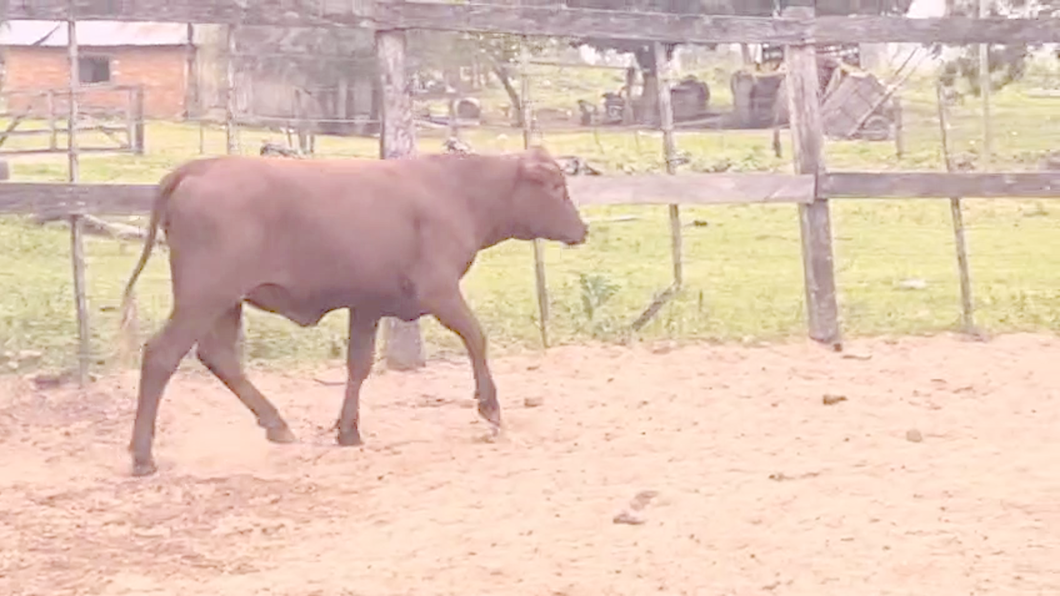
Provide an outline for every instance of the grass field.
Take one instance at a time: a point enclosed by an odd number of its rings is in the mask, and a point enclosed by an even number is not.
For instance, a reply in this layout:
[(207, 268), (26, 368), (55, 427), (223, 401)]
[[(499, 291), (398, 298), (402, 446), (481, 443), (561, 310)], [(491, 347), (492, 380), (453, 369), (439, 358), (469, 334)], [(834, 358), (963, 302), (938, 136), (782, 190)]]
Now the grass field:
[[(777, 340), (805, 333), (804, 302), (796, 206), (790, 205), (683, 208), (686, 288), (642, 333), (642, 337), (730, 341)], [(954, 329), (960, 315), (949, 206), (946, 201), (834, 201), (832, 211), (842, 324), (847, 335), (918, 334)], [(670, 281), (669, 238), (665, 207), (585, 208), (593, 229), (591, 242), (577, 249), (547, 246), (548, 280), (553, 316), (550, 333), (555, 343), (614, 339)], [(1047, 201), (967, 200), (966, 211), (978, 323), (988, 332), (1060, 329), (1060, 206)], [(68, 232), (60, 224), (40, 228), (19, 217), (0, 217), (0, 252), (7, 262), (0, 270), (0, 352), (21, 361), (9, 371), (71, 366), (77, 354)], [(494, 352), (539, 346), (530, 244), (509, 242), (484, 252), (464, 282), (465, 291), (489, 334)], [(927, 85), (911, 85), (904, 93), (906, 154), (898, 160), (892, 143), (828, 142), (825, 156), (830, 170), (943, 170), (933, 93)], [(994, 96), (995, 169), (1033, 170), (1041, 155), (1060, 146), (1060, 100), (1027, 98), (1022, 87), (1013, 86)], [(252, 311), (247, 324), (247, 356), (258, 365), (288, 365), (344, 355), (346, 313), (332, 313), (315, 329), (301, 329), (275, 316)], [(82, 157), (83, 182), (155, 182), (167, 169), (198, 154), (198, 126), (158, 122), (147, 126), (147, 156), (97, 155)], [(92, 237), (87, 244), (89, 297), (94, 352), (101, 368), (112, 364), (120, 293), (141, 247)], [(678, 146), (691, 157), (690, 169), (704, 171), (790, 171), (790, 146), (785, 134), (785, 157), (772, 156), (770, 132), (679, 133)], [(659, 171), (663, 162), (657, 133), (552, 134), (545, 130), (544, 143), (555, 152), (576, 153), (609, 170)], [(170, 307), (166, 253), (157, 251), (138, 287), (144, 333), (155, 329)], [(64, 155), (10, 159), (14, 181), (63, 181), (66, 175)], [(980, 133), (976, 99), (954, 109), (956, 151), (975, 161)], [(478, 151), (515, 150), (522, 146), (519, 131), (467, 130), (464, 136)], [(373, 139), (317, 138), (318, 154), (375, 157), (378, 149)], [(462, 350), (458, 340), (429, 319), (423, 322), (432, 355)], [(572, 100), (581, 90), (553, 85), (538, 105)], [(266, 131), (241, 131), (242, 152), (255, 153)], [(206, 132), (206, 154), (224, 152), (223, 131)], [(441, 137), (428, 131), (419, 137), (421, 151), (440, 151)], [(713, 83), (714, 103), (724, 105), (726, 87)], [(906, 278), (925, 281), (923, 289), (903, 289)], [(25, 351), (40, 352), (40, 358), (16, 356)], [(618, 215), (634, 215), (638, 219), (615, 221)]]

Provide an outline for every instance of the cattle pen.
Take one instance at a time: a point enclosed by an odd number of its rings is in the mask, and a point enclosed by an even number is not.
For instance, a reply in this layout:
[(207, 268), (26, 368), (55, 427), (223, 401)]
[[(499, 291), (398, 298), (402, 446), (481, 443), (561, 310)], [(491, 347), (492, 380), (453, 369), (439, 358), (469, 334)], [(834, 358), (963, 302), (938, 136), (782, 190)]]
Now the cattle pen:
[[(66, 128), (51, 123), (51, 144), (67, 140), (63, 164), (35, 156), (11, 159), (0, 197), (0, 236), (16, 255), (0, 274), (4, 286), (0, 384), (1, 508), (0, 591), (5, 593), (378, 595), (401, 593), (897, 593), (906, 589), (1042, 593), (1060, 584), (1055, 531), (1060, 378), (1054, 372), (1060, 342), (1047, 333), (989, 337), (993, 332), (1060, 330), (1059, 245), (1045, 241), (1059, 230), (1051, 199), (1060, 198), (1060, 167), (1019, 168), (1059, 160), (1060, 124), (1053, 104), (1006, 89), (976, 95), (977, 117), (958, 119), (942, 85), (917, 94), (889, 85), (853, 118), (862, 124), (900, 94), (900, 115), (892, 128), (899, 154), (858, 138), (829, 137), (818, 46), (852, 44), (964, 46), (1003, 47), (1060, 43), (1060, 16), (836, 16), (799, 1), (769, 16), (589, 1), (463, 2), (296, 0), (194, 1), (11, 0), (0, 9), (3, 22), (53, 21), (68, 29)], [(365, 448), (337, 450), (328, 431), (343, 377), (343, 325), (307, 331), (248, 317), (244, 355), (263, 364), (304, 351), (297, 378), (263, 367), (254, 379), (292, 419), (299, 445), (268, 445), (223, 388), (192, 361), (171, 386), (160, 420), (161, 477), (146, 484), (122, 476), (137, 375), (116, 358), (117, 305), (162, 171), (197, 154), (252, 153), (283, 135), (300, 135), (297, 152), (391, 160), (425, 151), (423, 140), (461, 139), (482, 152), (541, 144), (572, 162), (567, 184), (594, 231), (586, 248), (564, 249), (539, 243), (479, 259), (468, 295), (498, 353), (506, 342), (536, 348), (498, 356), (495, 366), (511, 436), (497, 443), (479, 436), (460, 345), (424, 323), (388, 322), (379, 373), (365, 385)], [(80, 75), (77, 22), (169, 23), (210, 31), (213, 62), (187, 57), (190, 103), (184, 123), (130, 119), (131, 155), (104, 156), (78, 148), (85, 119), (76, 97), (93, 89)], [(783, 46), (778, 104), (788, 122), (733, 133), (675, 118), (676, 46), (695, 48), (722, 44)], [(555, 80), (587, 65), (535, 58), (531, 51), (557, 39), (636, 47), (645, 80), (635, 123), (550, 126), (548, 117), (620, 79), (626, 67), (607, 64), (559, 91)], [(468, 60), (469, 89), (490, 69), (503, 82), (504, 116), (436, 117), (426, 105), (473, 93), (418, 91), (409, 76), (433, 59), (424, 31), (481, 37), (491, 50)], [(164, 246), (148, 269), (140, 330), (154, 330), (168, 311)], [(239, 87), (238, 65), (284, 59), (285, 68), (258, 68), (272, 77), (255, 100)], [(253, 113), (300, 76), (289, 114)], [(997, 124), (1029, 104), (1043, 120), (1020, 128)], [(968, 238), (1002, 222), (988, 254)], [(869, 276), (856, 269), (875, 259), (900, 262)], [(1019, 287), (1017, 272), (1034, 268), (1037, 290)], [(619, 278), (613, 261), (634, 254), (641, 259)], [(857, 219), (881, 203), (891, 220)], [(755, 287), (734, 289), (725, 279), (754, 280)], [(885, 237), (923, 233), (926, 242)]]

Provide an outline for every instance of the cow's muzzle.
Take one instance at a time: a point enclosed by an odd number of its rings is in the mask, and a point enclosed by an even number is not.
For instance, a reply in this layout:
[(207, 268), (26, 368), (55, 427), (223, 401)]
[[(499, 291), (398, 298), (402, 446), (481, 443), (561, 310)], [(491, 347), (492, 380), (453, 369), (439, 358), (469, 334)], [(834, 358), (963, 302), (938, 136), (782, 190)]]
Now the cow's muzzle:
[(567, 246), (576, 246), (584, 244), (587, 240), (588, 234), (588, 227), (583, 228), (582, 232), (577, 236), (566, 239), (564, 242)]

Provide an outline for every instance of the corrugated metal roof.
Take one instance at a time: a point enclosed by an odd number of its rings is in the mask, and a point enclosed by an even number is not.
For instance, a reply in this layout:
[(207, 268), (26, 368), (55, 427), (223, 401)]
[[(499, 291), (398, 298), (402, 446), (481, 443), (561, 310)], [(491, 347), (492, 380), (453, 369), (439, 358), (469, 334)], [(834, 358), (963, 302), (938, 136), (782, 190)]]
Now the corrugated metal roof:
[[(175, 23), (97, 21), (76, 22), (76, 29), (79, 45), (87, 47), (96, 46), (150, 46), (183, 45), (188, 42), (187, 25)], [(59, 21), (9, 21), (0, 26), (0, 46), (23, 46), (66, 47), (68, 42), (67, 27), (65, 22)]]

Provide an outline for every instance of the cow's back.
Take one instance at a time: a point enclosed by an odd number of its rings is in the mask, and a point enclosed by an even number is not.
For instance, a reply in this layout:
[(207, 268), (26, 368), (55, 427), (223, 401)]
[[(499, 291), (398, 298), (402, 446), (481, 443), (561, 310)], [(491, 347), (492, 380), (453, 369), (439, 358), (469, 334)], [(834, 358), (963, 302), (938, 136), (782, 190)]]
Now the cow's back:
[(398, 164), (393, 161), (363, 160), (290, 160), (243, 157), (218, 158), (182, 182), (172, 197), (168, 212), (168, 235), (177, 246), (171, 256), (175, 278), (214, 279), (220, 290), (246, 293), (263, 284), (275, 284), (292, 292), (291, 300), (334, 308), (352, 300), (380, 302), (408, 301), (415, 296), (415, 282), (427, 269), (451, 262), (455, 268), (465, 268), (475, 252), (463, 207), (459, 204), (460, 182), (446, 177), (436, 162), (426, 161)]

